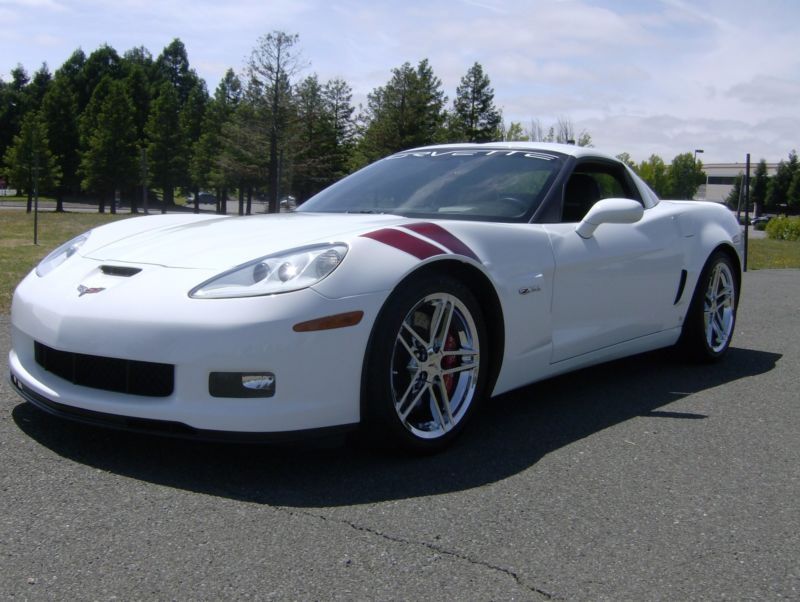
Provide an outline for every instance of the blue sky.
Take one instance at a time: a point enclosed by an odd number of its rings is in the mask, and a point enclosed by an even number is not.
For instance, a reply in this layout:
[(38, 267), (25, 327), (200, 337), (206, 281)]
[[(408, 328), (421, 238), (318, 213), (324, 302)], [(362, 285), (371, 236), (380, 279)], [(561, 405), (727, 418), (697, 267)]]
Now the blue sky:
[(451, 101), (459, 80), (473, 62), (480, 61), (492, 80), (496, 103), (503, 111), (506, 122), (519, 121), (526, 127), (534, 118), (546, 126), (563, 116), (591, 134), (597, 147), (615, 153), (626, 151), (639, 161), (654, 153), (668, 161), (676, 154), (702, 148), (705, 163), (743, 161), (746, 152), (776, 162), (800, 145), (800, 1), (794, 0), (743, 1), (739, 0), (419, 0), (365, 2), (353, 0), (114, 0), (0, 0), (0, 77), (8, 81), (10, 70), (19, 62), (32, 74), (45, 61), (53, 71), (79, 46), (88, 54), (105, 42), (121, 52), (143, 44), (155, 57), (176, 36), (186, 45), (191, 63), (213, 91), (228, 66), (239, 71), (260, 36), (276, 29), (298, 34), (308, 73), (316, 72), (322, 80), (338, 76), (352, 84), (355, 103), (363, 102), (370, 91), (388, 80), (391, 68), (428, 57)]

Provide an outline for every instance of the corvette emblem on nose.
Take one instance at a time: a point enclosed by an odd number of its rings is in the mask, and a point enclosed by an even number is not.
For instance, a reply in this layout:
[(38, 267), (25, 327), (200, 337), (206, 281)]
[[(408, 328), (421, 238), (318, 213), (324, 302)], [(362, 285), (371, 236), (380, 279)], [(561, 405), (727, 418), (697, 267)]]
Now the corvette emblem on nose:
[(86, 294), (91, 294), (98, 293), (106, 289), (103, 287), (94, 287), (90, 288), (80, 284), (77, 288), (79, 294), (79, 298)]

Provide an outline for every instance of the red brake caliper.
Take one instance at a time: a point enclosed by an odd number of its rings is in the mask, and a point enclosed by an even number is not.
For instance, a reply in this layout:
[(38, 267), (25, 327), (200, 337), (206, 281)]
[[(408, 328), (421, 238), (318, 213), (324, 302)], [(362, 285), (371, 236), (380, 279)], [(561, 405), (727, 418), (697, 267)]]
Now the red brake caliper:
[[(452, 395), (455, 384), (455, 376), (452, 374), (447, 374), (442, 377), (448, 396)], [(442, 359), (441, 365), (443, 370), (451, 369), (457, 366), (458, 360), (458, 356), (447, 356)], [(444, 351), (452, 351), (458, 349), (458, 343), (456, 338), (453, 334), (449, 333), (446, 339), (444, 347)]]

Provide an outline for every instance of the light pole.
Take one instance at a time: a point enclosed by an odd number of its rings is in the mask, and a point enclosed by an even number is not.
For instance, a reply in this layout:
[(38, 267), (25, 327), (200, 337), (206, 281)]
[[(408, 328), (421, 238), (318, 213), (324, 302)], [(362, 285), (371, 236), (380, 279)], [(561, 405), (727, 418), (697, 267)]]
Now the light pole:
[(695, 149), (694, 152), (694, 161), (696, 164), (697, 160), (697, 154), (700, 153), (704, 153), (704, 150), (702, 149)]

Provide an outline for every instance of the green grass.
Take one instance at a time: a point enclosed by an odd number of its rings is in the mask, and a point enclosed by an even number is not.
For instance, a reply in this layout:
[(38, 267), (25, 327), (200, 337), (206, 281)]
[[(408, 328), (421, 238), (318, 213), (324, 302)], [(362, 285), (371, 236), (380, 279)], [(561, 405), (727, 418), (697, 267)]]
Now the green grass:
[(769, 269), (800, 268), (800, 241), (771, 240), (773, 239), (750, 239), (748, 246), (748, 269)]
[[(27, 196), (22, 196), (18, 195), (16, 196), (0, 196), (0, 206), (5, 205), (17, 206), (23, 204), (27, 204)], [(39, 208), (48, 208), (55, 207), (56, 203), (56, 199), (51, 197), (39, 196)]]
[[(33, 245), (33, 215), (14, 209), (0, 209), (0, 314), (8, 314), (14, 289), (21, 279), (53, 248), (79, 234), (96, 226), (120, 219), (129, 218), (130, 214), (66, 213), (58, 214), (51, 211), (39, 212), (39, 246)], [(800, 242), (765, 239), (750, 239), (748, 269), (800, 268)]]
[(38, 245), (33, 244), (34, 216), (18, 209), (0, 209), (0, 314), (8, 314), (14, 289), (21, 279), (48, 253), (60, 244), (93, 227), (119, 219), (130, 217), (129, 214), (69, 213), (56, 213), (52, 211), (40, 212), (38, 220)]

